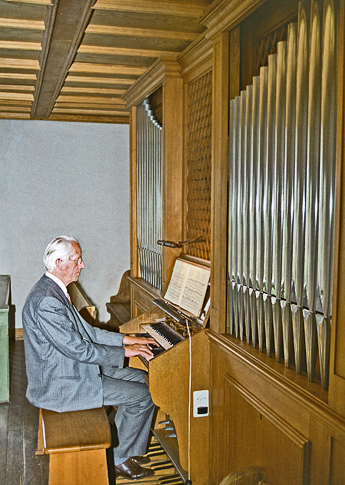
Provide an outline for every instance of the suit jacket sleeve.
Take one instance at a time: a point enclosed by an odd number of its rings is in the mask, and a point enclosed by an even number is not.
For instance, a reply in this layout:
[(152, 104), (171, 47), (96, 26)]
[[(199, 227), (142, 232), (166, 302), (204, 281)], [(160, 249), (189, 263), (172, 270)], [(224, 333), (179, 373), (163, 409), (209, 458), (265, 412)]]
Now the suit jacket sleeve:
[(51, 345), (64, 355), (72, 359), (85, 363), (101, 365), (114, 365), (122, 368), (125, 355), (125, 351), (122, 345), (123, 336), (119, 334), (116, 335), (111, 332), (103, 331), (92, 327), (82, 320), (78, 313), (71, 310), (68, 304), (65, 304), (58, 299), (51, 296), (48, 296), (42, 299), (36, 310), (36, 323), (39, 330)]

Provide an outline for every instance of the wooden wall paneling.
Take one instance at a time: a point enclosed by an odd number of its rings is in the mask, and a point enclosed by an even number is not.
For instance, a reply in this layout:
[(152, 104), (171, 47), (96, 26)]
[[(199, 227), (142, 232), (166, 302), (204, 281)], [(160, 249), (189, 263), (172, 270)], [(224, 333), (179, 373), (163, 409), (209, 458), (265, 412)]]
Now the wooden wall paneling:
[(345, 453), (345, 439), (343, 422), (338, 427), (336, 422), (330, 422), (318, 419), (311, 419), (310, 439), (313, 444), (313, 451), (311, 456), (310, 479), (310, 483), (315, 484), (323, 483), (336, 484), (341, 484), (345, 483), (345, 469), (344, 465)]
[(265, 469), (268, 481), (277, 485), (285, 485), (286, 483), (305, 484), (308, 476), (310, 443), (308, 439), (285, 421), (274, 409), (270, 409), (267, 405), (245, 390), (240, 383), (225, 375), (225, 403), (224, 408), (227, 437), (225, 445), (231, 466), (234, 470), (249, 466), (261, 466)]
[(331, 441), (331, 456), (330, 467), (329, 484), (341, 484), (345, 483), (345, 469), (344, 465), (345, 449), (345, 441), (343, 435), (341, 441), (332, 436)]
[[(167, 76), (163, 84), (163, 192), (163, 207), (162, 240), (169, 240), (178, 241), (183, 239), (183, 130), (183, 81), (178, 72), (178, 75)], [(181, 251), (179, 248), (175, 249), (163, 247), (162, 256), (162, 294), (164, 294), (168, 285), (174, 264)]]
[[(342, 476), (345, 448), (345, 420), (329, 408), (324, 398), (323, 390), (318, 398), (318, 385), (310, 382), (311, 388), (304, 390), (282, 370), (283, 364), (276, 363), (276, 369), (269, 365), (269, 358), (259, 358), (259, 352), (250, 354), (245, 349), (245, 344), (237, 342), (234, 338), (221, 336), (211, 331), (207, 331), (210, 342), (211, 414), (210, 419), (210, 472), (213, 484), (218, 484), (228, 473), (244, 466), (258, 465), (266, 469), (268, 482), (274, 484), (298, 483), (303, 484), (336, 483), (344, 483)], [(330, 475), (334, 477), (334, 481), (327, 481)]]
[[(189, 374), (189, 340), (186, 339), (168, 351), (159, 355), (149, 363), (149, 373), (150, 377), (149, 384), (153, 401), (160, 407), (161, 411), (167, 411), (174, 423), (179, 447), (179, 457), (182, 468), (186, 471), (188, 470), (188, 404)], [(208, 483), (209, 467), (209, 416), (194, 418), (191, 407), (190, 464), (191, 481), (196, 484), (203, 484)], [(192, 358), (192, 368), (191, 391), (209, 389), (209, 375), (207, 371), (209, 367), (209, 344), (205, 331), (201, 331), (191, 338)]]
[(131, 315), (132, 319), (147, 311), (157, 307), (153, 304), (153, 300), (161, 296), (155, 288), (141, 278), (136, 278), (129, 276), (128, 278), (130, 285), (131, 309)]
[[(303, 484), (309, 469), (309, 438), (310, 412), (307, 407), (301, 406), (301, 396), (293, 385), (289, 393), (287, 382), (283, 379), (281, 385), (275, 381), (274, 371), (271, 375), (266, 375), (266, 365), (260, 371), (260, 366), (255, 360), (248, 362), (242, 352), (237, 353), (236, 345), (231, 349), (218, 344), (222, 340), (213, 333), (209, 333), (211, 340), (210, 348), (211, 362), (212, 415), (210, 431), (210, 441), (214, 446), (214, 452), (211, 448), (211, 469), (213, 474), (217, 469), (217, 475), (212, 483), (219, 483), (228, 473), (244, 466), (263, 466), (269, 469), (271, 477), (268, 481), (275, 484), (296, 483)], [(280, 463), (282, 457), (275, 456), (275, 460), (269, 458), (276, 446), (285, 458), (284, 473), (280, 479), (276, 478), (277, 470), (282, 470)], [(286, 455), (291, 453), (300, 465), (293, 475), (289, 472), (289, 459)], [(265, 416), (267, 421), (263, 427), (260, 415)], [(298, 480), (278, 481), (292, 476)], [(281, 441), (285, 444), (277, 446)], [(235, 391), (229, 389), (231, 385)]]
[(226, 268), (227, 260), (227, 202), (228, 158), (228, 124), (229, 62), (229, 33), (222, 33), (214, 40), (213, 51), (213, 105), (212, 128), (212, 173), (211, 218), (212, 223), (211, 234), (211, 302), (210, 325), (213, 330), (220, 332), (225, 332), (226, 324), (226, 278), (227, 272)]
[(239, 26), (229, 32), (229, 100), (234, 99), (240, 92), (240, 85), (241, 75), (240, 71), (241, 67), (240, 53), (241, 49), (241, 27)]
[(326, 424), (317, 419), (312, 419), (310, 423), (310, 439), (313, 445), (311, 457), (310, 470), (310, 483), (316, 483), (314, 484), (322, 483), (326, 484), (329, 483), (331, 456), (331, 440), (330, 431)]
[(345, 6), (343, 1), (340, 1), (338, 6), (337, 43), (337, 81), (338, 85), (337, 94), (337, 158), (336, 191), (335, 232), (334, 275), (333, 300), (332, 332), (331, 339), (331, 354), (329, 388), (329, 405), (342, 416), (345, 417), (345, 355), (344, 351), (345, 331), (345, 322), (344, 318), (345, 306), (344, 290), (345, 286), (345, 233), (344, 229), (345, 199), (345, 179), (344, 175), (345, 153), (345, 122), (344, 118), (345, 106), (344, 87), (345, 47)]
[(224, 402), (224, 376), (226, 373), (226, 359), (219, 358), (219, 348), (211, 340), (210, 347), (210, 387), (211, 391), (210, 398), (210, 408), (212, 411), (210, 415), (210, 443), (213, 443), (210, 447), (210, 476), (212, 484), (219, 484), (222, 479), (228, 474), (228, 457), (225, 452), (224, 439), (227, 432), (225, 425)]

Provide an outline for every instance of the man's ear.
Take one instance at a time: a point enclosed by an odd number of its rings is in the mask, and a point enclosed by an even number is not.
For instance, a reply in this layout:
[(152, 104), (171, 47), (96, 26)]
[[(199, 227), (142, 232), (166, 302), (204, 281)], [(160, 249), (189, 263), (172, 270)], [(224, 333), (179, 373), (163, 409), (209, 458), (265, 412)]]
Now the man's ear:
[(62, 261), (59, 257), (57, 260), (56, 258), (55, 265), (58, 269), (59, 269), (63, 268), (62, 267), (63, 262)]

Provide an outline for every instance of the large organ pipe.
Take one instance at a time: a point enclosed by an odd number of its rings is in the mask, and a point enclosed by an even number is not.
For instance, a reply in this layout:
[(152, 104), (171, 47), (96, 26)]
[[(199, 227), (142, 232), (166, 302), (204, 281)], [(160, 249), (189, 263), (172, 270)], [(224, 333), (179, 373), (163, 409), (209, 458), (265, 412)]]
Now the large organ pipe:
[[(256, 213), (258, 202), (258, 184), (259, 176), (258, 172), (259, 162), (259, 114), (260, 92), (260, 76), (254, 76), (253, 81), (252, 117), (252, 167), (251, 171), (252, 183), (252, 190), (250, 196), (250, 225), (251, 229), (250, 236), (250, 241), (258, 241), (258, 233), (256, 221)], [(258, 321), (257, 297), (261, 294), (257, 289), (257, 245), (250, 243), (251, 259), (251, 286), (250, 290), (251, 296), (250, 300), (251, 304), (251, 331), (252, 343), (255, 348), (258, 344), (259, 340), (262, 342), (263, 338), (261, 334), (259, 339), (258, 328), (259, 328)]]
[(307, 249), (305, 261), (306, 265), (306, 271), (305, 275), (306, 283), (306, 291), (308, 312), (305, 321), (305, 333), (307, 373), (309, 380), (313, 380), (317, 355), (316, 314), (316, 304), (318, 287), (317, 276), (318, 225), (319, 216), (318, 212), (319, 188), (320, 146), (320, 137), (321, 71), (320, 18), (319, 8), (317, 3), (313, 0), (311, 8), (310, 37), (310, 54), (309, 83), (308, 90), (309, 94), (308, 107), (308, 126), (306, 168), (306, 245)]
[(329, 369), (330, 335), (332, 307), (333, 255), (334, 209), (335, 187), (335, 163), (336, 157), (335, 153), (336, 141), (336, 76), (335, 47), (336, 43), (335, 30), (335, 17), (333, 0), (328, 0), (324, 2), (323, 25), (323, 35), (321, 105), (320, 158), (320, 199), (319, 203), (320, 211), (318, 258), (318, 272), (319, 290), (323, 312), (317, 316), (317, 322), (319, 354), (322, 388), (328, 388)]
[(274, 178), (274, 194), (273, 199), (274, 203), (273, 214), (273, 259), (272, 282), (274, 289), (274, 296), (272, 297), (273, 315), (275, 357), (278, 362), (281, 360), (283, 348), (282, 319), (281, 296), (282, 298), (282, 248), (284, 208), (284, 180), (285, 148), (286, 144), (285, 139), (286, 87), (286, 42), (279, 42), (277, 46), (276, 112), (275, 121), (276, 119), (275, 128), (276, 144)]
[(305, 241), (305, 198), (306, 192), (305, 188), (306, 184), (305, 178), (306, 174), (306, 168), (305, 163), (307, 150), (308, 90), (308, 30), (306, 9), (304, 5), (300, 4), (299, 12), (298, 31), (297, 64), (296, 114), (296, 137), (295, 170), (294, 176), (295, 182), (295, 187), (293, 239), (293, 282), (295, 289), (297, 305), (293, 305), (294, 318), (293, 323), (295, 364), (297, 373), (301, 373), (305, 358), (304, 327), (304, 316), (303, 309), (305, 297), (304, 261)]
[(161, 289), (161, 247), (157, 245), (157, 240), (162, 239), (162, 171), (161, 167), (162, 163), (162, 128), (154, 115), (147, 100), (146, 100), (138, 106), (137, 123), (137, 179), (138, 183), (137, 192), (137, 225), (139, 262), (141, 277), (156, 288)]
[(277, 67), (276, 56), (277, 55), (273, 54), (268, 57), (268, 75), (267, 98), (267, 150), (265, 168), (264, 199), (263, 209), (265, 233), (264, 267), (265, 287), (264, 299), (265, 301), (265, 322), (266, 344), (266, 351), (269, 357), (273, 351), (273, 323), (272, 302), (271, 298), (273, 286), (272, 285), (273, 239), (273, 213), (275, 209), (274, 186), (273, 182), (276, 159), (276, 132), (275, 128), (276, 122), (276, 71)]
[(267, 158), (267, 99), (268, 71), (268, 67), (261, 67), (260, 72), (259, 112), (259, 149), (257, 191), (256, 220), (257, 232), (257, 291), (258, 313), (258, 330), (259, 350), (263, 351), (265, 347), (264, 338), (265, 340), (265, 320), (264, 301), (267, 295), (265, 292), (265, 276), (264, 272), (265, 266), (265, 229), (264, 222), (265, 218), (264, 209), (264, 187)]
[(244, 291), (245, 313), (245, 333), (247, 343), (250, 343), (252, 326), (251, 321), (251, 298), (252, 292), (249, 290), (252, 284), (251, 259), (251, 247), (250, 243), (251, 221), (251, 207), (253, 203), (252, 198), (251, 200), (253, 189), (253, 154), (252, 150), (253, 144), (253, 132), (252, 128), (253, 124), (252, 120), (253, 108), (253, 86), (248, 86), (246, 91), (245, 120), (245, 131), (246, 135), (245, 140), (245, 150), (246, 152), (244, 182), (245, 180), (244, 211), (244, 269), (245, 275), (243, 291)]
[(296, 81), (297, 59), (297, 24), (291, 23), (288, 28), (286, 51), (286, 95), (285, 140), (284, 180), (283, 193), (283, 233), (282, 256), (282, 295), (281, 304), (283, 308), (283, 338), (284, 358), (285, 366), (288, 367), (292, 361), (293, 350), (292, 327), (292, 314), (291, 305), (293, 297), (292, 294), (293, 287), (292, 282), (292, 259), (291, 255), (293, 228), (294, 184), (293, 186), (294, 174), (295, 144), (296, 106)]
[(285, 367), (294, 364), (297, 373), (306, 372), (309, 381), (320, 375), (322, 388), (328, 388), (329, 348), (331, 325), (331, 301), (334, 231), (336, 96), (335, 16), (333, 0), (325, 0), (322, 13), (319, 2), (314, 0), (309, 13), (303, 0), (299, 6), (298, 23), (288, 26), (287, 41), (277, 43), (277, 54), (268, 55), (268, 66), (261, 67), (259, 76), (253, 77), (253, 84), (242, 91), (230, 104), (229, 261), (229, 331), (269, 355), (273, 354), (278, 362), (284, 359)]

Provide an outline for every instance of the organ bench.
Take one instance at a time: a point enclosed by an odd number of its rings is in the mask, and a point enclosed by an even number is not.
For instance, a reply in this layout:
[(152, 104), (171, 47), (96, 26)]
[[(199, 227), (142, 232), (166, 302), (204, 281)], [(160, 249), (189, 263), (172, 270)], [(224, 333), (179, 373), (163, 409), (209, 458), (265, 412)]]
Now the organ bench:
[(49, 485), (78, 485), (82, 484), (93, 485), (109, 485), (106, 451), (111, 445), (111, 433), (108, 418), (104, 408), (86, 410), (61, 413), (40, 409), (40, 414), (38, 436), (37, 454), (49, 454)]

